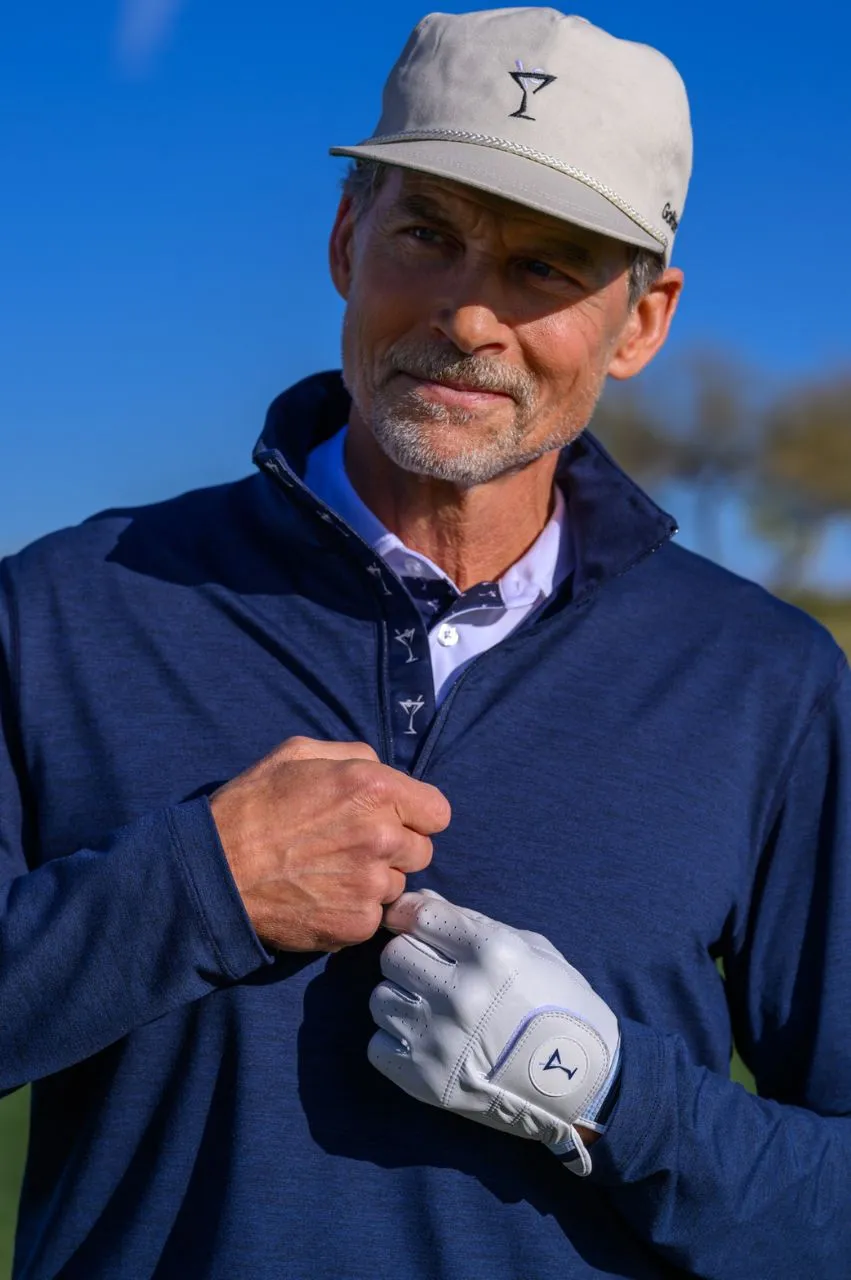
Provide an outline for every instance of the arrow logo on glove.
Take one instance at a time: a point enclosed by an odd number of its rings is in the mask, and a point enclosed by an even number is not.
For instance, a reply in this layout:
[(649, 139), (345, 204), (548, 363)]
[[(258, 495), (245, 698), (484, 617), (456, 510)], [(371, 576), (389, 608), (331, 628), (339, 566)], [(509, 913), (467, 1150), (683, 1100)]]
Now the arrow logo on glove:
[(562, 1064), (559, 1049), (556, 1049), (550, 1056), (546, 1063), (540, 1065), (544, 1071), (558, 1069), (563, 1071), (567, 1074), (568, 1078), (572, 1080), (578, 1068), (569, 1069)]

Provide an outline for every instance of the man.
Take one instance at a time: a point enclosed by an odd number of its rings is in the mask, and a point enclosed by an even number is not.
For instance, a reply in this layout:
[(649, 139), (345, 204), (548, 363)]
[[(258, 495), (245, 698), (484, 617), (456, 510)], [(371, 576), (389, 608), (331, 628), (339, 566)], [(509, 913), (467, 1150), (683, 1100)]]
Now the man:
[[(690, 168), (690, 133), (682, 83), (662, 56), (551, 10), (518, 9), (424, 20), (391, 75), (376, 136), (342, 152), (358, 159), (331, 236), (331, 274), (346, 303), (343, 374), (307, 379), (272, 405), (250, 479), (136, 511), (112, 512), (35, 545), (3, 566), (0, 987), (0, 1088), (36, 1082), (16, 1263), (18, 1278), (348, 1278), (848, 1276), (849, 1268), (851, 893), (851, 682), (845, 658), (810, 619), (671, 543), (674, 525), (582, 432), (606, 377), (633, 377), (663, 346), (683, 282), (669, 261)], [(752, 1098), (727, 1078), (733, 1032), (764, 1096)]]

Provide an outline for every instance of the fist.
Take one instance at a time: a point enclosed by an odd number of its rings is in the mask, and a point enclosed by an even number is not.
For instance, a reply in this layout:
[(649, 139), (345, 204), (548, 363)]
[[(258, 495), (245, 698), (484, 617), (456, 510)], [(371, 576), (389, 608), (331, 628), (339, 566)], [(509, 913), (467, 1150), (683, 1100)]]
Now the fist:
[(449, 804), (436, 788), (381, 763), (373, 749), (364, 743), (333, 743), (298, 737), (289, 739), (268, 756), (218, 790), (211, 798), (211, 810), (236, 884), (259, 938), (275, 949), (301, 951), (334, 951), (369, 939), (381, 924), (383, 907), (404, 892), (406, 874), (423, 870), (433, 858), (432, 836), (447, 827), (451, 814)]

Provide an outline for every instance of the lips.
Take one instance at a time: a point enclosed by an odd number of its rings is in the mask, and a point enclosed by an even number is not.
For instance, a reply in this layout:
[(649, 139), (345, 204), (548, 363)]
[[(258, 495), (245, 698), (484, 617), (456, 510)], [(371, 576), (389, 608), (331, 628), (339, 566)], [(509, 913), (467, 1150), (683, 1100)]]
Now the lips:
[(486, 400), (507, 400), (512, 398), (507, 392), (488, 389), (462, 382), (426, 378), (400, 371), (400, 375), (417, 384), (417, 392), (427, 398), (449, 403), (467, 403)]

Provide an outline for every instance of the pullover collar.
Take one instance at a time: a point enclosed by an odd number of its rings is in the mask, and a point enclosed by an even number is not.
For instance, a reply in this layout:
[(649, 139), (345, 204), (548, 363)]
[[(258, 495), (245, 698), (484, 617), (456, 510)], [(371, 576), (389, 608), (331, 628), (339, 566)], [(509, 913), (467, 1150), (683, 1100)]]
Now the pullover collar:
[[(355, 491), (345, 467), (345, 443), (347, 427), (310, 452), (304, 479), (309, 489), (345, 520), (402, 579), (412, 579), (425, 586), (424, 580), (439, 580), (447, 584), (458, 597), (462, 594), (456, 583), (436, 564), (424, 555), (407, 547), (396, 534), (388, 530)], [(560, 485), (555, 485), (555, 508), (551, 517), (534, 543), (502, 576), (497, 584), (501, 605), (508, 609), (528, 608), (542, 598), (547, 598), (570, 573), (571, 552), (565, 500)]]
[[(660, 547), (677, 532), (676, 523), (615, 462), (595, 437), (586, 431), (562, 450), (555, 476), (567, 499), (575, 558), (573, 582), (574, 599), (593, 590), (603, 582), (620, 575)], [(253, 453), (254, 463), (287, 495), (347, 537), (352, 534), (303, 484), (309, 452), (342, 429), (349, 420), (351, 402), (338, 370), (309, 376), (274, 399)]]

